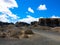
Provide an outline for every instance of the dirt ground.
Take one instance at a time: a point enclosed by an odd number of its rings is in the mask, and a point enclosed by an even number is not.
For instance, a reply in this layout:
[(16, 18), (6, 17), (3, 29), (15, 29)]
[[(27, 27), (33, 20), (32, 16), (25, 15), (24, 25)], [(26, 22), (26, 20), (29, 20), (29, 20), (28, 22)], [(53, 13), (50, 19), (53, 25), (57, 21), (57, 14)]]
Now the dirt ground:
[(20, 39), (0, 39), (0, 45), (60, 45), (60, 42), (55, 41), (45, 37), (38, 34), (36, 34), (30, 38), (26, 39), (28, 38)]

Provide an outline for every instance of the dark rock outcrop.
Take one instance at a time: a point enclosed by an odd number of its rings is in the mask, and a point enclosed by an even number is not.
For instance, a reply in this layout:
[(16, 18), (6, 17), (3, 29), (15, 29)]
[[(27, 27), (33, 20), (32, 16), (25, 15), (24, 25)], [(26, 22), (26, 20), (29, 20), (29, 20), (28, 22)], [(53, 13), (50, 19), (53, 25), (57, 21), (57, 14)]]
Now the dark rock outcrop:
[(38, 22), (36, 21), (32, 22), (31, 21), (31, 26), (35, 26), (34, 27), (38, 26)]
[(40, 21), (39, 22), (38, 21), (39, 25), (44, 26), (46, 25), (46, 19), (43, 18), (38, 20)]
[(58, 18), (41, 18), (43, 19), (39, 19), (39, 25), (44, 26), (48, 26), (53, 27), (60, 26), (60, 19)]
[[(15, 25), (16, 27), (29, 26), (33, 26), (31, 25), (38, 26), (36, 25), (44, 26), (55, 27), (60, 26), (60, 18), (41, 18), (41, 20), (40, 18), (38, 22), (36, 21), (30, 23), (32, 24), (29, 24), (25, 22), (16, 22)], [(14, 25), (14, 23), (2, 22), (0, 20), (0, 26), (2, 27), (6, 27), (8, 25)]]
[(25, 22), (18, 22), (14, 25), (16, 25), (16, 27), (27, 26), (31, 25)]
[(9, 25), (14, 25), (14, 23), (2, 22), (0, 20), (0, 26), (3, 27)]

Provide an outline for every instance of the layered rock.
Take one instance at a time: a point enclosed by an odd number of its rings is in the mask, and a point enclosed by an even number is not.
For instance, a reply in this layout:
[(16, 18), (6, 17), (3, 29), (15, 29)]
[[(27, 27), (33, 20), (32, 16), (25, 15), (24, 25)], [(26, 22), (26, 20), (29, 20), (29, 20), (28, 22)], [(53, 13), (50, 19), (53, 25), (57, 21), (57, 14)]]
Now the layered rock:
[(39, 23), (38, 21), (39, 25), (44, 26), (48, 26), (53, 27), (60, 26), (60, 19), (56, 18), (41, 18), (43, 19), (39, 19)]

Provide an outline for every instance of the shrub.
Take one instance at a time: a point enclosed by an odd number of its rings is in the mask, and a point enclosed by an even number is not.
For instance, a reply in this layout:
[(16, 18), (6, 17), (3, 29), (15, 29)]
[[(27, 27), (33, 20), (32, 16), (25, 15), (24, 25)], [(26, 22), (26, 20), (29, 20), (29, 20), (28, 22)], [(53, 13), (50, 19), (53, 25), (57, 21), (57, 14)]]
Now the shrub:
[(55, 27), (51, 29), (52, 31), (56, 32), (60, 32), (60, 27)]
[(4, 38), (8, 35), (6, 33), (2, 32), (0, 34), (0, 38)]
[(29, 38), (28, 35), (24, 34), (20, 37), (25, 38)]
[(26, 29), (25, 34), (35, 34), (31, 31), (33, 30), (27, 30)]

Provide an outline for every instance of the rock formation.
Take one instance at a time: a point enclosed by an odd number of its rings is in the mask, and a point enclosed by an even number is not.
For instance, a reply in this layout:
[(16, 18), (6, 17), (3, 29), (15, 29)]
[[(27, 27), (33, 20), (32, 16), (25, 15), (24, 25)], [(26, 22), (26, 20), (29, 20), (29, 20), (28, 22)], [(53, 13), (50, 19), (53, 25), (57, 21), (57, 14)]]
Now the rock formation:
[(32, 22), (31, 21), (31, 26), (35, 26), (34, 27), (38, 26), (38, 22), (36, 21)]
[(14, 23), (2, 22), (0, 20), (0, 26), (3, 27), (9, 25), (14, 25)]
[(25, 22), (16, 22), (15, 26), (16, 24), (16, 27), (27, 26), (31, 25)]
[[(29, 24), (25, 22), (16, 22), (15, 24), (6, 22), (0, 22), (0, 38), (7, 38), (5, 37), (10, 38), (11, 37), (16, 38), (20, 38), (18, 39), (23, 38), (29, 38), (29, 36), (30, 36), (35, 33), (31, 31), (33, 30), (30, 29), (34, 29), (45, 30), (51, 30), (49, 29), (56, 31), (57, 31), (57, 28), (59, 33), (60, 31), (60, 18), (41, 18), (41, 20), (40, 18), (38, 22), (36, 21), (30, 23), (32, 24)], [(54, 27), (56, 28), (51, 28)], [(21, 29), (21, 27), (22, 27), (22, 28)], [(58, 29), (58, 27), (59, 27), (59, 28)], [(23, 29), (23, 30), (22, 31), (22, 29)], [(28, 30), (27, 31), (27, 29), (28, 29)]]
[(38, 21), (39, 25), (44, 26), (48, 26), (53, 27), (60, 26), (60, 19), (58, 18), (41, 18), (40, 20), (39, 18), (39, 23)]

